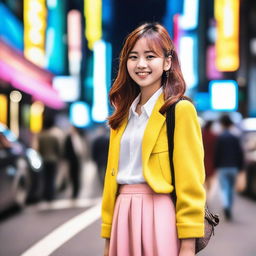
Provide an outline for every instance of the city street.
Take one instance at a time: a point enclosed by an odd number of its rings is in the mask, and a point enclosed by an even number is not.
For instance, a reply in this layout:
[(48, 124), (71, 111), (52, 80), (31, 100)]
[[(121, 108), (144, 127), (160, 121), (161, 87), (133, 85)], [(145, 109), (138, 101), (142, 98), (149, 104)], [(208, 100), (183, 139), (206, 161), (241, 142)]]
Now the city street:
[[(21, 212), (14, 213), (0, 220), (0, 256), (16, 256), (21, 255), (25, 256), (62, 255), (101, 255), (103, 248), (103, 240), (99, 237), (100, 229), (100, 216), (101, 190), (95, 167), (92, 163), (88, 163), (84, 169), (83, 176), (83, 187), (78, 200), (73, 200), (65, 199), (66, 195), (59, 195), (60, 199), (50, 203), (43, 202), (27, 207)], [(69, 195), (69, 190), (65, 192)]]
[[(202, 222), (205, 199), (202, 181), (204, 174), (209, 179), (220, 168), (222, 192), (226, 192), (225, 213), (222, 205), (219, 186), (216, 176), (211, 191), (207, 191), (207, 204), (211, 212), (219, 215), (220, 221), (208, 246), (198, 256), (256, 256), (256, 26), (256, 0), (160, 0), (121, 1), (112, 0), (0, 0), (0, 246), (0, 256), (103, 256), (105, 240), (101, 238), (101, 211), (103, 199), (104, 235), (108, 234), (115, 197), (119, 193), (115, 181), (121, 184), (146, 183), (159, 192), (166, 192), (171, 180), (177, 188), (177, 227), (184, 238), (202, 234), (198, 220)], [(173, 256), (162, 242), (172, 246), (171, 237), (163, 231), (168, 210), (160, 197), (156, 196), (151, 200), (124, 200), (124, 206), (116, 207), (122, 217), (116, 214), (118, 251), (124, 249), (119, 237), (128, 237), (133, 244), (124, 247), (128, 254), (132, 253), (127, 248), (133, 247), (136, 251), (160, 251), (158, 256)], [(230, 195), (234, 184), (236, 191), (232, 214), (230, 207), (233, 202)], [(103, 185), (106, 165), (108, 169), (105, 192), (102, 200)], [(141, 241), (146, 240), (146, 245), (136, 244), (133, 239), (139, 234)], [(123, 232), (130, 224), (134, 226), (127, 236)], [(172, 159), (176, 175), (168, 171)], [(241, 182), (234, 182), (238, 170), (245, 170), (238, 174)], [(246, 191), (254, 200), (245, 195), (240, 191)], [(124, 216), (132, 216), (137, 216), (128, 220)], [(152, 233), (149, 223), (152, 218)], [(141, 231), (133, 231), (141, 226)], [(147, 249), (149, 244), (153, 249)]]
[(215, 193), (213, 199), (209, 203), (214, 212), (220, 214), (220, 223), (215, 230), (215, 236), (212, 237), (207, 248), (197, 255), (204, 256), (215, 256), (219, 255), (228, 256), (256, 256), (256, 245), (255, 241), (256, 231), (256, 222), (255, 218), (256, 206), (256, 202), (241, 196), (237, 195), (235, 199), (234, 212), (234, 220), (230, 222), (225, 221), (223, 216), (218, 194)]
[[(79, 200), (73, 201), (63, 199), (57, 200), (52, 204), (42, 203), (27, 207), (24, 211), (10, 216), (0, 221), (0, 256), (45, 256), (49, 255), (56, 256), (98, 256), (102, 255), (104, 244), (104, 240), (100, 238), (100, 193), (99, 184), (94, 166), (89, 164), (85, 170), (84, 179), (84, 189)], [(209, 201), (210, 208), (215, 212), (220, 214), (221, 222), (217, 228), (215, 234), (207, 248), (197, 255), (206, 256), (256, 256), (255, 234), (256, 226), (255, 216), (256, 208), (256, 202), (237, 195), (234, 210), (234, 222), (228, 222), (224, 221), (221, 210), (218, 192), (218, 186), (216, 185)]]

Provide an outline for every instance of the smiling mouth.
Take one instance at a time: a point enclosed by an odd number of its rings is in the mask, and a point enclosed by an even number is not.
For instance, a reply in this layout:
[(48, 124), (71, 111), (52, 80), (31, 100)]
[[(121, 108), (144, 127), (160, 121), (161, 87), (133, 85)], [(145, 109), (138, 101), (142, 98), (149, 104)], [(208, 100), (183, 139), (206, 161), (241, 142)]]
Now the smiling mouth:
[(135, 72), (138, 76), (143, 77), (148, 75), (152, 73), (153, 72), (148, 72), (142, 71), (144, 72)]

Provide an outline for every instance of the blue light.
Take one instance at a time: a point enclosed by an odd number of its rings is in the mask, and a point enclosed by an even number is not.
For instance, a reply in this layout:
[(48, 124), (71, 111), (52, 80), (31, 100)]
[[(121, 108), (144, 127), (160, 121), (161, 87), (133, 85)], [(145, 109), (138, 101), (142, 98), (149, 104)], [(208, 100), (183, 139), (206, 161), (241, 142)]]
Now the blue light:
[(46, 42), (46, 68), (52, 72), (57, 75), (61, 75), (65, 74), (67, 58), (67, 52), (64, 40), (63, 41), (64, 34), (65, 36), (66, 22), (65, 11), (66, 5), (65, 1), (56, 0), (47, 1), (48, 15), (47, 19)]
[(236, 81), (232, 80), (212, 80), (214, 81), (210, 81), (209, 86), (210, 95), (211, 99), (211, 106), (212, 110), (225, 111), (236, 111), (238, 107), (238, 85)]
[(180, 24), (181, 28), (185, 30), (189, 30), (196, 29), (198, 26), (198, 22), (199, 4), (199, 0), (192, 0), (194, 1), (188, 0), (184, 0), (183, 14), (181, 17)]
[(84, 102), (76, 102), (70, 105), (70, 122), (75, 126), (80, 128), (84, 128), (90, 125), (90, 118), (89, 111), (90, 113), (89, 106)]
[(47, 0), (47, 4), (48, 8), (49, 8), (53, 9), (57, 7), (57, 0)]
[(183, 9), (183, 1), (180, 1), (166, 0), (166, 3), (165, 14), (163, 18), (163, 24), (167, 29), (168, 31), (171, 35), (173, 38), (173, 16), (177, 14), (181, 14)]
[(12, 13), (4, 4), (0, 3), (0, 34), (5, 40), (9, 44), (14, 47), (22, 51), (23, 51), (24, 47), (23, 38), (23, 27), (21, 22)]
[(188, 89), (191, 89), (197, 85), (198, 81), (198, 60), (196, 55), (197, 47), (198, 44), (197, 39), (195, 35), (181, 35), (179, 43), (179, 47), (180, 51), (179, 51), (181, 66), (182, 72)]
[(202, 111), (209, 110), (211, 109), (210, 98), (210, 96), (208, 92), (197, 92), (195, 96), (195, 100), (194, 98), (196, 108), (198, 111)]
[(112, 10), (113, 6), (112, 0), (103, 0), (102, 3), (103, 6), (102, 11), (102, 21), (104, 25), (111, 25), (111, 22), (113, 14)]

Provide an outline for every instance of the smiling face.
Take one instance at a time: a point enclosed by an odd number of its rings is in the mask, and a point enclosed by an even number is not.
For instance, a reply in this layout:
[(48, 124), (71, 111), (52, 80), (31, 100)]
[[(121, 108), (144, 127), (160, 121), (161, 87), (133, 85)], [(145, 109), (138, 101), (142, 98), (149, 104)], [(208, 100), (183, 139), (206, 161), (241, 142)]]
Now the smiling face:
[(141, 90), (145, 88), (149, 88), (155, 91), (161, 87), (162, 76), (163, 72), (169, 70), (171, 65), (171, 61), (170, 58), (166, 58), (162, 52), (161, 56), (148, 47), (147, 38), (140, 38), (136, 43), (134, 47), (129, 54), (127, 62), (127, 69), (130, 76), (140, 87)]

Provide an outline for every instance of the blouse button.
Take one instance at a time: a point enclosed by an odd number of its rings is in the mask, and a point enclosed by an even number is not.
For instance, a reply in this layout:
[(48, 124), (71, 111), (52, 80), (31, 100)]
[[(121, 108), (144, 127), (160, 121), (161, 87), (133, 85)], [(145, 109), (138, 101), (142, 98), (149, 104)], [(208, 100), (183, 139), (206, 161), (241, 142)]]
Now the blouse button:
[(114, 176), (115, 174), (115, 169), (113, 167), (112, 170), (111, 175)]

